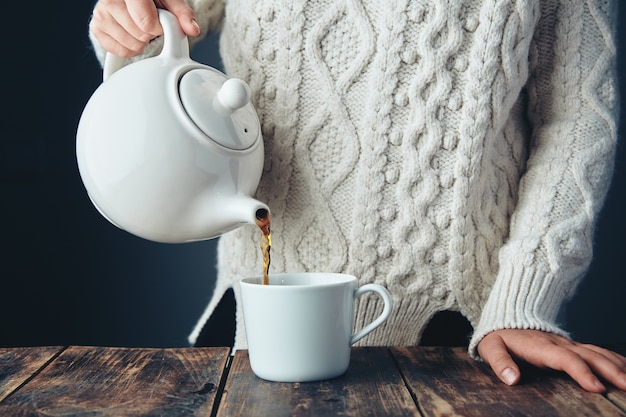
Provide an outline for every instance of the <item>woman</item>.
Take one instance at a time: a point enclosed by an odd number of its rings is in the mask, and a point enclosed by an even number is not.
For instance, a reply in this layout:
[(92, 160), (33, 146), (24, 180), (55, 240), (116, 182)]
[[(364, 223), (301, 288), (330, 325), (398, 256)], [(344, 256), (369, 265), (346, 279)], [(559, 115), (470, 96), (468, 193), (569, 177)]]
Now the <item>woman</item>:
[[(401, 345), (418, 344), (427, 323), (438, 311), (457, 310), (474, 326), (468, 353), (487, 362), (502, 381), (512, 386), (521, 379), (517, 360), (566, 372), (588, 391), (604, 392), (599, 377), (626, 391), (626, 358), (608, 350), (572, 341), (555, 321), (560, 307), (572, 294), (591, 261), (593, 226), (610, 182), (617, 135), (617, 90), (615, 85), (614, 2), (445, 0), (440, 2), (394, 1), (192, 0), (101, 0), (96, 4), (90, 28), (97, 55), (101, 60), (105, 50), (127, 58), (155, 54), (160, 42), (149, 42), (162, 33), (155, 7), (170, 9), (190, 38), (221, 28), (220, 50), (227, 74), (248, 81), (262, 126), (266, 150), (266, 164), (257, 197), (272, 208), (273, 272), (308, 270), (351, 273), (364, 282), (378, 282), (390, 289), (397, 307), (390, 319), (363, 343)], [(243, 228), (220, 237), (216, 291), (191, 337), (192, 343), (226, 292), (242, 278), (260, 273), (259, 230)], [(235, 348), (246, 347), (241, 315), (238, 309)], [(373, 301), (361, 300), (356, 310), (356, 325), (370, 321), (361, 305)]]

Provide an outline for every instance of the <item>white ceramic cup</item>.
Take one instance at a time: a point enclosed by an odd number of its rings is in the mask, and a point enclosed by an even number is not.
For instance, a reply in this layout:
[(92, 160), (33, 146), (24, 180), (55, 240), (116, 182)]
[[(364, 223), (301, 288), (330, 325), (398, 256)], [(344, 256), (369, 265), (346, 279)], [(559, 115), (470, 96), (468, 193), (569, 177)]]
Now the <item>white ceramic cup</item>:
[[(243, 311), (250, 363), (254, 373), (262, 379), (281, 382), (300, 382), (324, 380), (342, 375), (349, 367), (351, 345), (372, 331), (387, 319), (392, 309), (392, 300), (388, 291), (379, 284), (366, 284), (357, 288), (357, 278), (351, 275), (327, 273), (289, 273), (270, 275), (270, 285), (261, 285), (261, 277), (247, 278), (240, 281)], [(354, 299), (369, 291), (376, 293), (384, 302), (383, 312), (373, 321), (353, 335)]]

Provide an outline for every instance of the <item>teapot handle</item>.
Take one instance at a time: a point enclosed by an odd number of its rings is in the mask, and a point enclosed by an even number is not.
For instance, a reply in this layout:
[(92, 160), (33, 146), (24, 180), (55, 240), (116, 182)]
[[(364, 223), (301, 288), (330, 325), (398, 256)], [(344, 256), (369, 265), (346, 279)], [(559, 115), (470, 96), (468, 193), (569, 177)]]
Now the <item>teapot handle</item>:
[[(164, 42), (162, 51), (159, 55), (160, 57), (181, 58), (189, 58), (189, 44), (186, 36), (180, 27), (176, 18), (172, 13), (163, 9), (158, 9), (159, 20), (163, 28), (163, 34)], [(103, 82), (116, 71), (125, 65), (124, 58), (118, 56), (111, 53), (107, 52), (105, 58), (103, 72)]]

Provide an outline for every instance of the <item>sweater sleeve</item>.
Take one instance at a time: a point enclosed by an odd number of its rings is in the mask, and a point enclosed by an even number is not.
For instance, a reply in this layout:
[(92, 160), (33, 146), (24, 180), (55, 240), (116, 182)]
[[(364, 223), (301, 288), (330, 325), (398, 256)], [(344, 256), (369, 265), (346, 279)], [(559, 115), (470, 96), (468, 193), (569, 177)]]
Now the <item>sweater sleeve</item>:
[(526, 171), (521, 179), (517, 205), (511, 220), (509, 238), (499, 252), (499, 271), (469, 346), (470, 356), (477, 358), (477, 345), (484, 336), (494, 330), (509, 328), (542, 330), (568, 336), (556, 322), (561, 304), (572, 296), (591, 261), (594, 224), (607, 192), (612, 174), (616, 146), (618, 101), (615, 69), (616, 47), (614, 42), (615, 2), (595, 0), (590, 2), (543, 1), (529, 59), (531, 73), (527, 87), (529, 98), (528, 116), (532, 129)]
[[(224, 16), (224, 0), (186, 0), (189, 5), (195, 11), (201, 31), (199, 36), (189, 39), (191, 47), (202, 39), (210, 32), (219, 30)], [(161, 38), (157, 38), (146, 46), (141, 54), (132, 58), (125, 60), (127, 64), (148, 57), (157, 55), (162, 48), (163, 42)], [(104, 49), (99, 43), (91, 31), (89, 31), (89, 38), (91, 42), (96, 56), (101, 65), (104, 65), (104, 61), (106, 53)]]

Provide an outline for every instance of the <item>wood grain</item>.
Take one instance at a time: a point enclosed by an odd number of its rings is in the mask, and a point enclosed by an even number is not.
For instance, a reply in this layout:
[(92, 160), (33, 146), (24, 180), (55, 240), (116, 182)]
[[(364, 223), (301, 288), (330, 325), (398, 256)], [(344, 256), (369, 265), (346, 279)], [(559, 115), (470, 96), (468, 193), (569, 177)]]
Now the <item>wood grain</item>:
[(420, 347), (394, 348), (353, 348), (350, 369), (342, 376), (328, 381), (289, 384), (263, 381), (252, 373), (246, 351), (238, 351), (229, 369), (229, 348), (138, 349), (88, 347), (36, 347), (32, 348), (0, 348), (0, 416), (147, 416), (215, 415), (219, 417), (246, 416), (426, 416), (626, 416), (626, 393), (610, 386), (606, 395), (591, 394), (583, 390), (564, 373), (523, 368), (523, 380), (519, 386), (508, 387), (497, 379), (487, 365), (470, 360), (464, 348)]
[(560, 373), (527, 368), (522, 369), (523, 379), (518, 386), (508, 387), (498, 380), (486, 364), (472, 361), (464, 348), (392, 348), (391, 350), (409, 386), (417, 400), (420, 410), (424, 416), (478, 416), (482, 417), (495, 416), (625, 416), (617, 406), (603, 396), (586, 392), (568, 377)]
[(231, 367), (218, 413), (218, 417), (236, 416), (364, 416), (416, 416), (420, 415), (410, 394), (406, 388), (387, 348), (353, 348), (351, 356), (351, 364), (346, 374), (332, 380), (304, 383), (281, 383), (264, 381), (253, 374), (249, 364), (247, 351), (237, 351)]
[(33, 348), (0, 348), (0, 402), (23, 384), (38, 371), (48, 363), (52, 358), (64, 349), (61, 347), (35, 347)]
[(608, 387), (607, 394), (607, 398), (623, 411), (622, 412), (626, 415), (626, 392), (613, 387)]
[(0, 404), (0, 415), (42, 415), (57, 416), (78, 415), (101, 416), (136, 416), (141, 415), (180, 416), (201, 414), (210, 415), (229, 353), (229, 348), (136, 349), (89, 347), (71, 347), (66, 350), (27, 384)]

